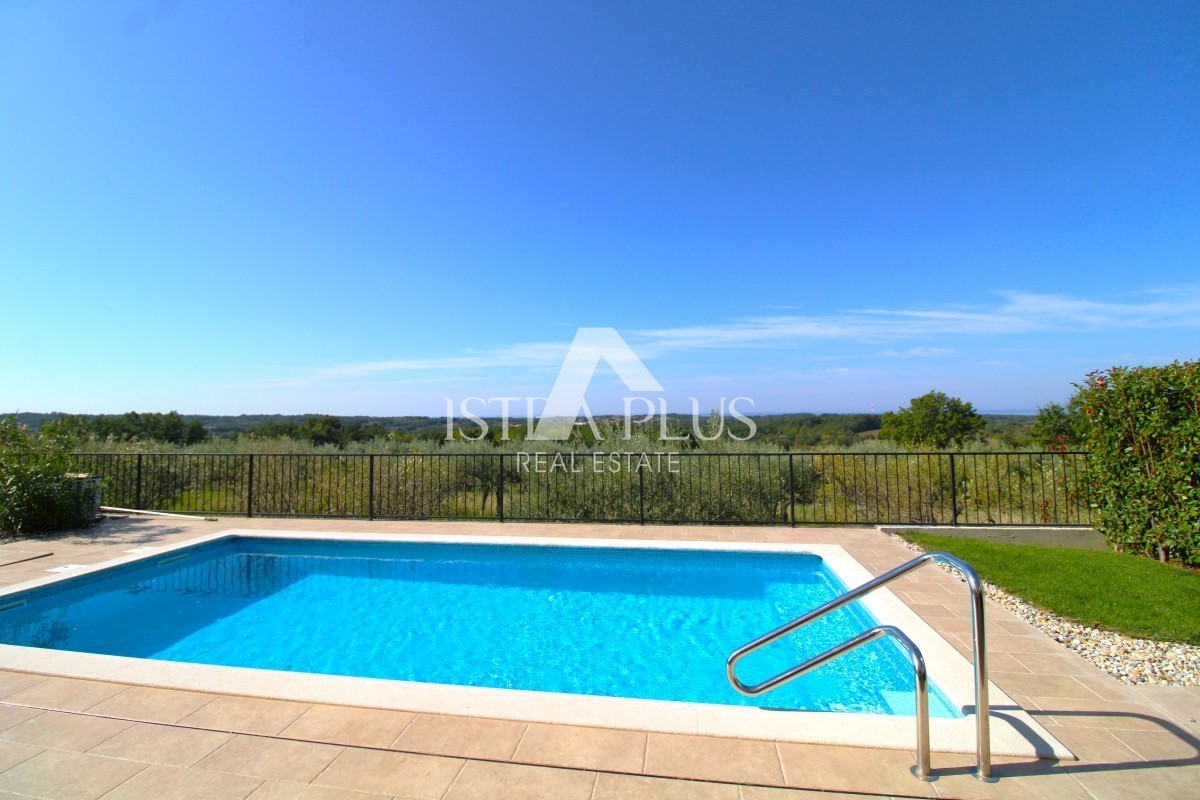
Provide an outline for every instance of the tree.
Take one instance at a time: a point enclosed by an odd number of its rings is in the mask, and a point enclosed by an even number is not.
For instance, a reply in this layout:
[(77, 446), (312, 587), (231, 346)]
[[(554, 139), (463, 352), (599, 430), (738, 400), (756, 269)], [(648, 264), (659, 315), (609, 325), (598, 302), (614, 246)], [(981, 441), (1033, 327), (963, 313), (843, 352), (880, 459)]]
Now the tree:
[(164, 415), (158, 414), (149, 414), (144, 417), (144, 427), (139, 438), (146, 438), (178, 445), (184, 443), (185, 435), (185, 423), (181, 415), (174, 410)]
[(340, 448), (344, 446), (347, 436), (347, 432), (344, 428), (339, 417), (327, 415), (311, 416), (297, 426), (294, 434), (295, 438), (309, 441), (315, 446), (328, 445), (334, 445)]
[(1077, 403), (1073, 403), (1067, 407), (1053, 402), (1044, 407), (1039, 407), (1037, 416), (1030, 431), (1030, 436), (1033, 442), (1049, 450), (1064, 451), (1080, 446), (1083, 440), (1082, 423), (1076, 407)]
[(937, 391), (933, 391), (912, 399), (909, 407), (883, 414), (880, 437), (892, 440), (904, 445), (925, 446), (936, 448), (959, 447), (978, 436), (986, 426), (985, 420), (974, 410), (972, 404)]
[(49, 435), (70, 435), (82, 440), (109, 440), (122, 442), (145, 441), (155, 441), (178, 445), (193, 444), (208, 439), (209, 433), (197, 419), (187, 424), (178, 412), (172, 411), (166, 414), (129, 412), (118, 416), (107, 416), (67, 415), (43, 425), (40, 432)]
[(278, 421), (269, 421), (253, 427), (246, 432), (250, 438), (260, 439), (293, 438), (295, 437), (297, 427), (295, 423)]
[(183, 434), (184, 444), (190, 445), (202, 442), (209, 439), (210, 433), (199, 420), (192, 420), (185, 426)]

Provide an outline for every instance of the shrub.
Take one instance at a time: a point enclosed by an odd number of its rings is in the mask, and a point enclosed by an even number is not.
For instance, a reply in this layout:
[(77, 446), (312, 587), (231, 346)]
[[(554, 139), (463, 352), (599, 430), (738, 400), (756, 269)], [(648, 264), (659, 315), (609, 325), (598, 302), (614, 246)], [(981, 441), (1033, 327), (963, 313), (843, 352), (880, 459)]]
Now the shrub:
[(380, 461), (377, 467), (376, 514), (383, 517), (425, 518), (452, 514), (454, 496), (459, 488), (456, 484), (456, 464), (451, 457), (419, 457), (395, 456)]
[(0, 419), (0, 531), (7, 534), (25, 535), (72, 528), (87, 524), (95, 498), (87, 484), (69, 477), (71, 448), (69, 440), (54, 436), (34, 437), (11, 417)]
[(816, 499), (817, 506), (826, 521), (845, 523), (867, 523), (881, 521), (896, 523), (938, 523), (951, 521), (951, 491), (949, 457), (941, 454), (920, 454), (876, 457), (870, 460), (835, 454), (813, 455), (813, 466), (819, 489)]
[(1190, 565), (1200, 565), (1200, 362), (1176, 362), (1163, 367), (1115, 368), (1090, 374), (1079, 390), (1079, 404), (1085, 419), (1089, 452), (1089, 473), (1096, 524), (1116, 549), (1157, 558), (1162, 561), (1177, 560)]
[(1078, 454), (1052, 452), (1044, 454), (992, 454), (970, 453), (959, 456), (957, 465), (959, 522), (969, 524), (1012, 524), (1077, 525), (1087, 522), (1086, 457)]

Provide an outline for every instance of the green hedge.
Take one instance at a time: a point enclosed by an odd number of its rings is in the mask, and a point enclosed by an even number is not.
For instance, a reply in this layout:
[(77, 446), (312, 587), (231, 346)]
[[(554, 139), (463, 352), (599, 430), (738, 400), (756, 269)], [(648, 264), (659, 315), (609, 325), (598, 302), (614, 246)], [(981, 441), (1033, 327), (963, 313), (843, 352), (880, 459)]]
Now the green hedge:
[(1115, 368), (1090, 374), (1079, 393), (1080, 408), (1085, 417), (1095, 523), (1117, 550), (1200, 566), (1200, 362), (1192, 361), (1159, 367)]

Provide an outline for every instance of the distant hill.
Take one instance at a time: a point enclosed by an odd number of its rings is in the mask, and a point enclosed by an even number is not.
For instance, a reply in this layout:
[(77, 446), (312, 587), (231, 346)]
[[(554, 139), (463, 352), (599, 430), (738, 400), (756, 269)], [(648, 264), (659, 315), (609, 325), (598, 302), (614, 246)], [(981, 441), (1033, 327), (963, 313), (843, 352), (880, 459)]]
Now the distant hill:
[[(319, 414), (284, 415), (280, 414), (262, 414), (258, 415), (182, 415), (185, 422), (198, 421), (215, 437), (227, 437), (242, 433), (267, 423), (298, 424)], [(362, 416), (340, 416), (341, 423), (349, 425), (377, 424), (391, 431), (418, 434), (425, 431), (444, 430), (445, 418), (418, 416), (381, 417)], [(64, 412), (39, 413), (35, 412), (20, 412), (15, 415), (17, 423), (26, 425), (36, 431), (42, 424), (67, 416)], [(115, 419), (123, 416), (119, 414), (73, 415), (89, 419)]]
[[(791, 447), (802, 447), (818, 445), (848, 445), (859, 440), (876, 436), (881, 424), (881, 414), (815, 413), (790, 413), (751, 415), (758, 429), (756, 440)], [(268, 424), (279, 426), (298, 425), (320, 414), (307, 414), (182, 415), (185, 422), (199, 421), (214, 438), (229, 438)], [(419, 438), (442, 438), (445, 430), (445, 418), (413, 415), (405, 416), (377, 416), (356, 415), (338, 417), (343, 425), (352, 428), (362, 426), (378, 426), (388, 432), (406, 434)], [(982, 414), (987, 423), (987, 437), (1011, 444), (1026, 442), (1034, 414)], [(16, 421), (35, 431), (44, 423), (69, 415), (62, 412), (18, 412)], [(670, 414), (671, 422), (683, 426), (692, 424), (688, 415)], [(115, 419), (123, 415), (72, 415), (89, 419)], [(598, 421), (617, 421), (612, 415), (597, 416)], [(486, 418), (491, 426), (499, 424), (498, 418)]]

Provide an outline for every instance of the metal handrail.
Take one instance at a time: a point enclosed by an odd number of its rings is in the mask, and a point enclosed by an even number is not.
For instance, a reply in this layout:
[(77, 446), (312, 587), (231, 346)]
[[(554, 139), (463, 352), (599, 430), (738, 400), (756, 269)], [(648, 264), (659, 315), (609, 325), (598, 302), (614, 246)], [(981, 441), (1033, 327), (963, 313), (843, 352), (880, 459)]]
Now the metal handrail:
[[(932, 780), (929, 764), (927, 689), (923, 682), (924, 661), (918, 649), (904, 633), (891, 626), (877, 626), (795, 667), (757, 684), (746, 685), (736, 676), (736, 665), (744, 657), (772, 643), (823, 616), (928, 563), (937, 562), (950, 566), (963, 576), (971, 593), (972, 631), (977, 747), (977, 765), (974, 775), (982, 781), (992, 782), (991, 768), (989, 691), (984, 620), (983, 587), (978, 575), (970, 565), (946, 553), (935, 552), (924, 554), (844, 593), (813, 610), (738, 648), (727, 659), (726, 670), (728, 679), (733, 688), (743, 695), (756, 696), (771, 690), (880, 636), (890, 634), (906, 648), (917, 672), (918, 765), (913, 773), (924, 780)], [(922, 715), (923, 702), (927, 708)]]

